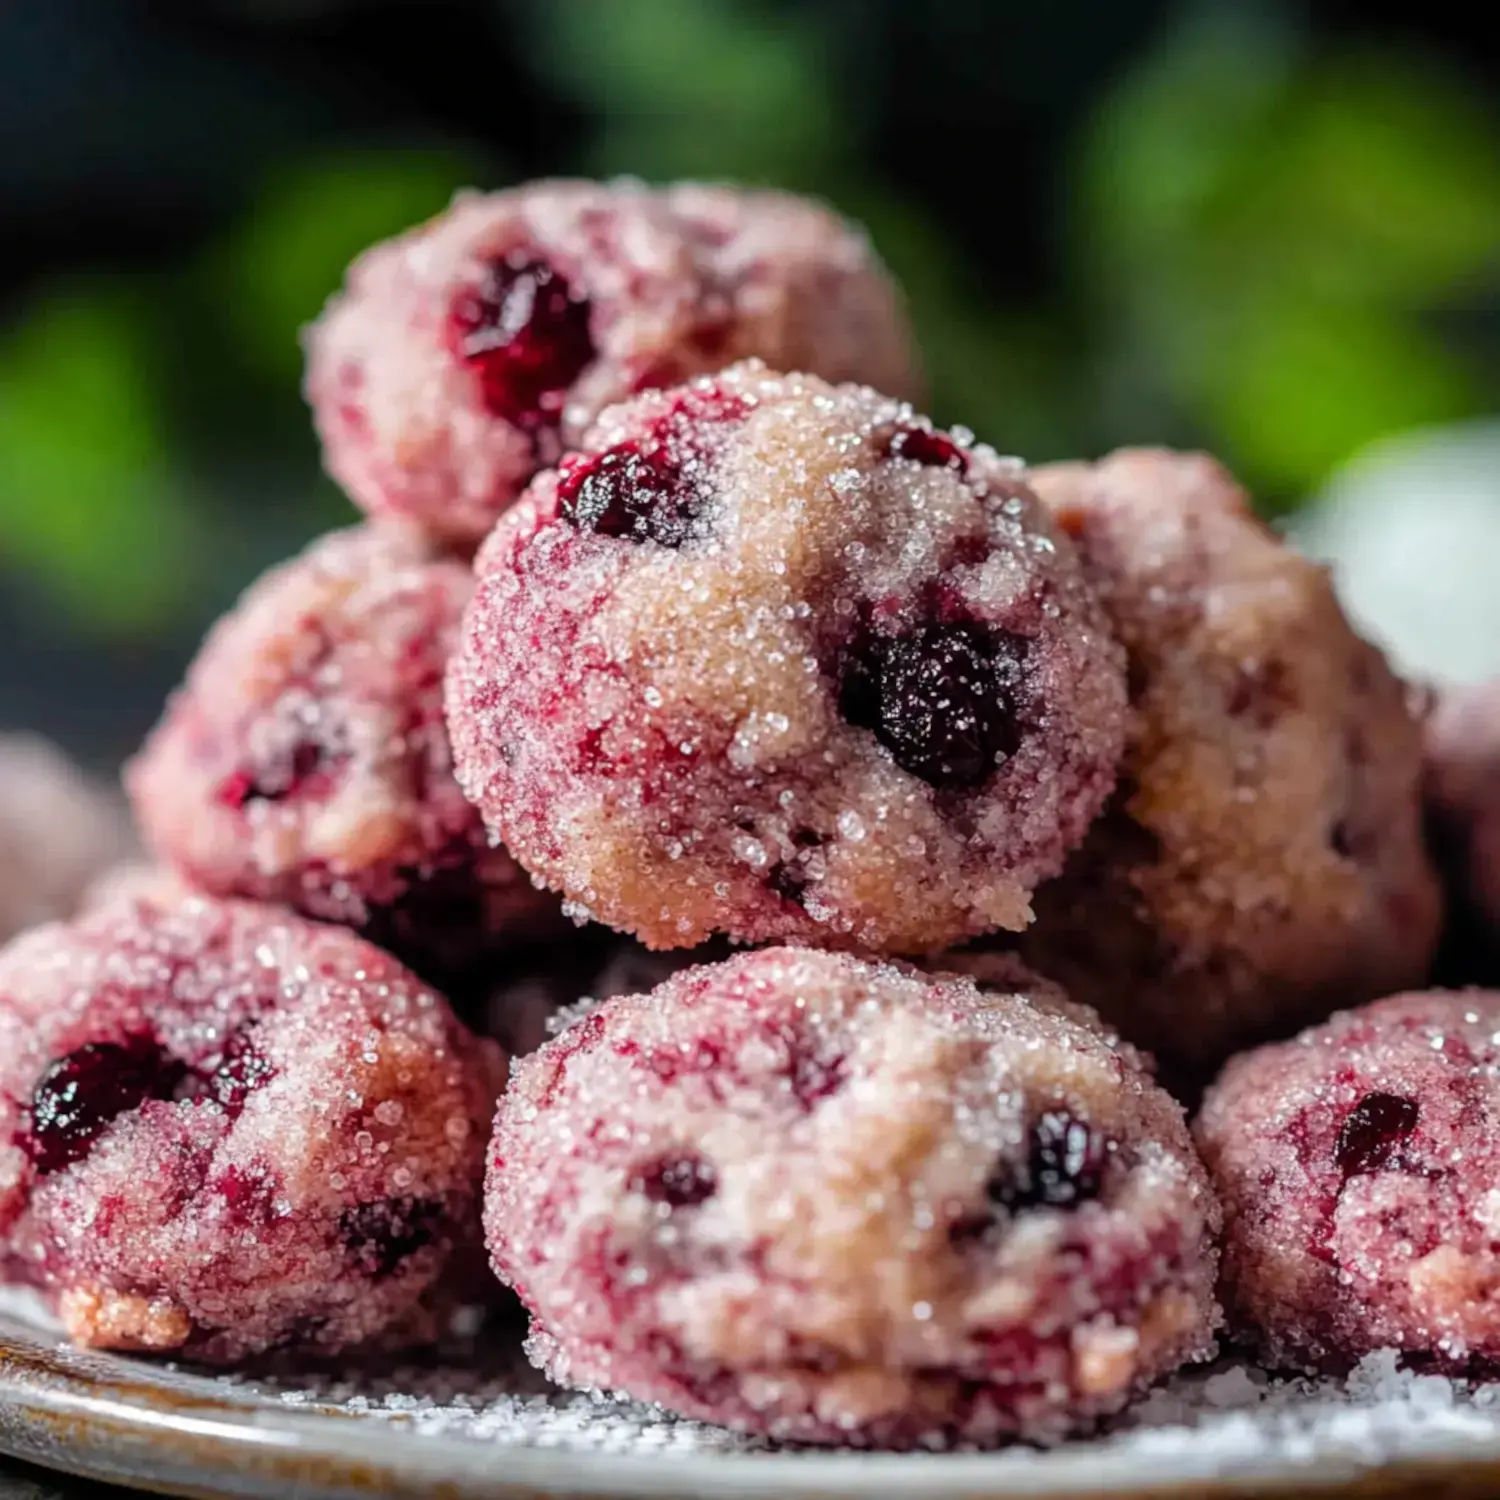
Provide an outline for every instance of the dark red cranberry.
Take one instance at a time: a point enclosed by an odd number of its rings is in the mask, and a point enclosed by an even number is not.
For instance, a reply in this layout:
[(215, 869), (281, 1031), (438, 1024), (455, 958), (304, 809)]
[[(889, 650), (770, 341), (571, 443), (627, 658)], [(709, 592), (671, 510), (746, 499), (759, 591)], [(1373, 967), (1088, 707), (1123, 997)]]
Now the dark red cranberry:
[(575, 294), (567, 280), (546, 262), (518, 253), (489, 263), (480, 281), (457, 294), (450, 311), (450, 339), (457, 353), (478, 375), (485, 406), (495, 415), (526, 429), (557, 423), (567, 390), (597, 355), (590, 331), (590, 303)]
[(1408, 1097), (1377, 1091), (1366, 1095), (1358, 1101), (1341, 1126), (1335, 1151), (1336, 1166), (1346, 1177), (1378, 1172), (1389, 1165), (1396, 1149), (1415, 1130), (1419, 1112), (1418, 1103)]
[(674, 1209), (696, 1206), (710, 1198), (718, 1189), (717, 1175), (713, 1167), (702, 1159), (691, 1154), (655, 1161), (640, 1174), (633, 1186), (650, 1201)]
[(568, 468), (559, 484), (560, 515), (577, 529), (638, 542), (651, 541), (670, 548), (680, 547), (689, 535), (698, 499), (672, 455), (662, 445), (646, 451), (634, 443), (623, 444)]
[(837, 1093), (847, 1081), (847, 1063), (845, 1057), (820, 1058), (802, 1046), (793, 1045), (790, 1079), (793, 1094), (804, 1111), (810, 1112), (821, 1102)]
[(766, 882), (771, 891), (783, 899), (797, 906), (803, 905), (809, 876), (801, 864), (778, 861), (771, 869), (766, 878)]
[(340, 1220), (341, 1234), (357, 1267), (372, 1279), (380, 1279), (390, 1275), (406, 1260), (436, 1240), (443, 1218), (443, 1205), (434, 1201), (405, 1198), (362, 1204), (345, 1211)]
[(88, 1043), (53, 1063), (44, 1073), (34, 1091), (31, 1108), (30, 1154), (39, 1174), (54, 1173), (80, 1160), (114, 1120), (151, 1099), (171, 1099), (186, 1070), (148, 1036), (137, 1036), (124, 1043)]
[(221, 780), (214, 793), (215, 801), (237, 812), (252, 798), (255, 784), (254, 777), (247, 771), (240, 769)]
[[(642, 1052), (633, 1041), (617, 1043), (614, 1050), (622, 1057), (640, 1056), (643, 1063), (664, 1084), (670, 1085), (685, 1077), (719, 1072), (725, 1065), (724, 1047), (719, 1041), (701, 1036), (690, 1048), (685, 1044), (660, 1046)], [(564, 1034), (570, 1037), (579, 1028), (575, 1025)]]
[(968, 458), (958, 444), (942, 432), (916, 427), (897, 427), (885, 441), (884, 451), (888, 457), (910, 460), (925, 466), (951, 468), (961, 475), (967, 472)]
[(972, 787), (984, 782), (1019, 746), (1020, 734), (1011, 694), (1025, 644), (1017, 638), (962, 622), (930, 624), (895, 638), (868, 631), (844, 662), (840, 709), (849, 723), (872, 730), (902, 768), (941, 789)]
[(324, 788), (333, 761), (324, 746), (308, 741), (299, 741), (285, 755), (252, 769), (239, 768), (220, 783), (216, 792), (217, 801), (237, 811), (251, 801), (280, 802)]
[(990, 1201), (1011, 1212), (1037, 1207), (1072, 1208), (1098, 1197), (1110, 1148), (1109, 1141), (1065, 1108), (1057, 1108), (1042, 1113), (1031, 1126), (1024, 1169), (1019, 1177), (1009, 1168), (995, 1175), (986, 1186)]
[(258, 1229), (270, 1224), (275, 1217), (274, 1206), (279, 1184), (274, 1177), (246, 1171), (236, 1167), (228, 1167), (212, 1185), (224, 1200), (226, 1214), (232, 1223), (241, 1228)]
[(208, 1079), (208, 1094), (233, 1116), (240, 1113), (250, 1093), (274, 1075), (275, 1068), (243, 1032), (236, 1032), (228, 1039), (223, 1049), (220, 1062)]

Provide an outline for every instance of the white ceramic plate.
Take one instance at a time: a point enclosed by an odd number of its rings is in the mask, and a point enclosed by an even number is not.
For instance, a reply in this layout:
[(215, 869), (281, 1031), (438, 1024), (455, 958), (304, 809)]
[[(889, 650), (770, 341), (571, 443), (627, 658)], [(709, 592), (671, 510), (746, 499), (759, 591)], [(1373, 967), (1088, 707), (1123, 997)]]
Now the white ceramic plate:
[(1471, 1391), (1439, 1378), (1399, 1375), (1391, 1359), (1375, 1359), (1347, 1384), (1273, 1383), (1232, 1361), (1179, 1380), (1146, 1401), (1116, 1433), (1047, 1453), (888, 1455), (776, 1450), (630, 1404), (546, 1392), (536, 1377), (505, 1357), (345, 1380), (304, 1377), (250, 1383), (67, 1348), (30, 1303), (0, 1298), (0, 1452), (94, 1478), (181, 1494), (247, 1497), (521, 1497), (797, 1497), (954, 1497), (1209, 1494), (1402, 1494), (1419, 1487), (1446, 1495), (1496, 1493), (1500, 1486), (1500, 1387)]

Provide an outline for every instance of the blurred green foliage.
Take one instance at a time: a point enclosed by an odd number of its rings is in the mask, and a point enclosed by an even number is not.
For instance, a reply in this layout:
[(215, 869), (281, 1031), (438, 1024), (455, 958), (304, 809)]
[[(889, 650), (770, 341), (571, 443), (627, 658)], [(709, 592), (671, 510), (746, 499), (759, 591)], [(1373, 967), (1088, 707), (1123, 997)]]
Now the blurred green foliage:
[[(1455, 81), (1414, 60), (1375, 55), (1301, 59), (1284, 33), (1218, 17), (1186, 29), (1103, 104), (1083, 153), (1077, 198), (1078, 274), (1098, 302), (1105, 364), (1130, 372), (1144, 421), (1156, 405), (1225, 454), (1271, 502), (1292, 503), (1336, 465), (1372, 439), (1413, 426), (1461, 418), (1496, 407), (1496, 371), (1457, 346), (1436, 314), (1481, 306), (1500, 288), (1500, 149), (1494, 123)], [(1129, 440), (1130, 430), (1109, 423), (1111, 439)]]
[(998, 306), (983, 288), (978, 267), (964, 264), (941, 224), (872, 174), (859, 93), (844, 73), (829, 31), (809, 13), (775, 18), (735, 0), (530, 0), (537, 55), (557, 84), (602, 117), (579, 168), (592, 174), (723, 179), (817, 193), (863, 223), (909, 298), (937, 413), (987, 435), (1013, 451), (1062, 450), (1068, 430), (1053, 399), (1057, 363), (1045, 320)]
[(828, 84), (829, 40), (809, 14), (773, 17), (731, 0), (531, 0), (530, 17), (537, 58), (554, 79), (607, 121), (573, 166), (584, 173), (641, 175), (652, 178), (713, 177), (813, 189), (826, 181), (829, 169), (857, 155), (857, 120)]
[(228, 334), (254, 364), (289, 390), (297, 388), (302, 368), (299, 332), (318, 312), (353, 258), (368, 245), (441, 212), (457, 190), (483, 175), (479, 161), (452, 150), (353, 151), (283, 164), (260, 186), (241, 223), (216, 252), (210, 252), (205, 269), (229, 320)]
[(171, 439), (153, 391), (152, 372), (158, 347), (151, 307), (133, 290), (104, 280), (56, 288), (11, 327), (0, 349), (0, 536), (6, 555), (48, 583), (69, 610), (107, 630), (157, 627), (193, 597), (192, 558), (202, 536), (202, 514), (174, 460)]
[[(1500, 351), (1453, 334), (1500, 293), (1500, 139), (1493, 116), (1453, 75), (1405, 54), (1319, 54), (1294, 30), (1242, 10), (1206, 9), (1169, 31), (1101, 98), (1079, 137), (1059, 197), (1058, 266), (1045, 296), (1007, 297), (928, 210), (875, 173), (863, 100), (820, 10), (770, 12), (737, 0), (524, 0), (519, 9), (535, 64), (585, 121), (574, 153), (556, 171), (729, 178), (821, 193), (864, 222), (909, 293), (931, 380), (935, 415), (1034, 459), (1088, 453), (1125, 441), (1201, 443), (1221, 452), (1272, 509), (1293, 505), (1354, 450), (1386, 433), (1500, 407)], [(194, 602), (209, 541), (235, 529), (233, 473), (282, 474), (285, 508), (325, 525), (297, 394), (298, 336), (359, 248), (438, 211), (462, 182), (502, 186), (506, 175), (483, 150), (370, 147), (283, 163), (251, 198), (231, 232), (169, 275), (128, 285), (100, 279), (47, 288), (0, 331), (0, 551), (45, 583), (83, 623), (107, 632), (150, 632)], [(1005, 231), (1004, 162), (975, 172), (974, 203)]]

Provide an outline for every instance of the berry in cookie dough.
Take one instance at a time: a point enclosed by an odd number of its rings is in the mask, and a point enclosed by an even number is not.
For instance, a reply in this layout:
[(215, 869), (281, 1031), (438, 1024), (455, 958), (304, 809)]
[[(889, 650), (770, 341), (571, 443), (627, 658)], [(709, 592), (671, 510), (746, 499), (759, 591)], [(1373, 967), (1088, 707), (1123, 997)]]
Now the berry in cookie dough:
[(361, 937), (268, 907), (195, 897), (173, 902), (123, 898), (70, 923), (34, 929), (0, 953), (0, 1269), (46, 1294), (75, 1342), (230, 1364), (279, 1348), (329, 1354), (359, 1346), (428, 1339), (446, 1274), (473, 1250), (490, 1113), (503, 1072), (503, 1053), (463, 1031), (442, 999)]
[(698, 1418), (786, 1440), (897, 1447), (1010, 1440), (1054, 1441), (1115, 1411), (1154, 1379), (1212, 1350), (1218, 1212), (1178, 1107), (1105, 1033), (1056, 1007), (1054, 986), (978, 989), (971, 980), (813, 950), (768, 949), (681, 973), (652, 993), (609, 1000), (520, 1065), (498, 1117), (486, 1194), (486, 1230), (497, 1268), (532, 1312), (531, 1355), (561, 1384), (619, 1391)]
[(1234, 1327), (1274, 1366), (1343, 1370), (1371, 1351), (1389, 1348), (1455, 1373), (1500, 1361), (1500, 1044), (1500, 993), (1469, 990), (1400, 995), (1342, 1014), (1297, 1038), (1235, 1058), (1208, 1094), (1195, 1128), (1226, 1213), (1223, 1295)]
[(466, 564), (440, 556), (412, 528), (369, 524), (324, 536), (297, 558), (263, 576), (210, 634), (167, 713), (126, 775), (138, 821), (155, 853), (205, 892), (286, 904), (308, 915), (354, 927), (428, 976), (446, 983), (499, 943), (558, 922), (557, 900), (538, 890), (504, 850), (493, 846), (454, 778), (442, 706), (442, 677), (473, 582)]
[(541, 476), (480, 552), (476, 591), (448, 677), (448, 715), (460, 780), (491, 828), (532, 872), (596, 918), (658, 948), (689, 947), (718, 932), (745, 942), (785, 939), (887, 952), (925, 952), (992, 929), (1025, 926), (1033, 887), (1058, 871), (1112, 790), (1125, 728), (1123, 661), (1073, 554), (1027, 487), (1020, 465), (865, 388), (770, 374), (754, 363), (613, 409), (559, 469)]
[(310, 337), (307, 390), (330, 470), (367, 513), (404, 516), (454, 543), (476, 545), (539, 469), (556, 463), (607, 404), (757, 355), (779, 369), (808, 369), (833, 380), (858, 379), (900, 396), (916, 394), (910, 338), (898, 294), (861, 234), (824, 207), (785, 194), (686, 184), (658, 190), (638, 183), (549, 181), (489, 195), (463, 194), (444, 215), (362, 255)]
[(1425, 982), (1440, 924), (1439, 890), (1423, 847), (1420, 800), (1421, 730), (1410, 693), (1378, 652), (1350, 629), (1324, 570), (1298, 556), (1254, 516), (1242, 489), (1207, 455), (1123, 449), (1096, 464), (1064, 464), (1032, 470), (1028, 479), (1079, 548), (1128, 654), (1134, 716), (1119, 791), (1063, 877), (1036, 893), (1037, 922), (1021, 941), (1021, 954), (1178, 1073), (1200, 1075), (1240, 1047), (1292, 1031), (1336, 1008)]
[(73, 914), (92, 879), (125, 854), (130, 842), (122, 806), (101, 788), (95, 786), (60, 750), (38, 736), (0, 733), (0, 942), (35, 924)]

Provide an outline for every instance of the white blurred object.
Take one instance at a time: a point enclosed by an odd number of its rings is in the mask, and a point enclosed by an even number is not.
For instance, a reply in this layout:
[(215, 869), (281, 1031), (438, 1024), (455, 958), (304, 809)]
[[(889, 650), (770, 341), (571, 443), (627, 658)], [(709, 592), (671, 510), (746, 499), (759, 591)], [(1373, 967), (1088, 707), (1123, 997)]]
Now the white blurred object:
[(35, 923), (72, 915), (91, 879), (129, 852), (131, 841), (123, 804), (115, 794), (91, 780), (55, 746), (36, 735), (0, 733), (0, 942)]
[(1500, 421), (1488, 420), (1411, 432), (1370, 446), (1342, 469), (1289, 528), (1289, 537), (1309, 555), (1332, 565), (1341, 600), (1358, 628), (1388, 651), (1397, 667), (1408, 675), (1438, 683), (1476, 681), (1500, 672)]

